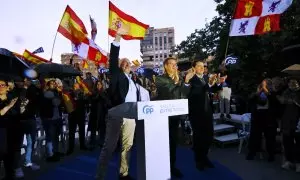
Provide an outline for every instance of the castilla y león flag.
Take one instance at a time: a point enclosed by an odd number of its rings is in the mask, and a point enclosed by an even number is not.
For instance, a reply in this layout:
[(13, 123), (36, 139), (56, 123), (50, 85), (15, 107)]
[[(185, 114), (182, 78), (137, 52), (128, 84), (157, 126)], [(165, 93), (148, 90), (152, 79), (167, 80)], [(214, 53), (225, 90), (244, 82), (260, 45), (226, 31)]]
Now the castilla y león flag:
[(87, 38), (87, 34), (88, 34), (84, 25), (82, 21), (81, 20), (72, 9), (68, 6), (67, 6), (60, 23), (58, 28), (58, 32), (60, 33), (68, 39), (74, 44), (77, 45), (81, 43), (81, 42), (88, 41)]
[(270, 32), (279, 31), (280, 29), (280, 15), (287, 10), (290, 5), (292, 4), (293, 0), (238, 0), (236, 9), (232, 20), (230, 32), (230, 36), (240, 36), (253, 35), (262, 34)]
[(119, 9), (113, 4), (110, 1), (109, 3), (109, 35), (113, 37), (115, 37), (117, 30), (123, 25), (125, 25), (129, 27), (129, 31), (128, 34), (123, 35), (122, 38), (126, 40), (143, 39), (144, 39), (146, 32), (149, 27), (149, 25), (147, 25), (138, 21), (138, 20), (131, 16), (125, 13)]
[(72, 49), (73, 53), (86, 60), (89, 60), (94, 61), (95, 64), (99, 64), (102, 63), (106, 64), (108, 59), (107, 56), (107, 52), (100, 48), (93, 40), (89, 39), (88, 38), (88, 42), (83, 42), (76, 46), (75, 44), (72, 44)]

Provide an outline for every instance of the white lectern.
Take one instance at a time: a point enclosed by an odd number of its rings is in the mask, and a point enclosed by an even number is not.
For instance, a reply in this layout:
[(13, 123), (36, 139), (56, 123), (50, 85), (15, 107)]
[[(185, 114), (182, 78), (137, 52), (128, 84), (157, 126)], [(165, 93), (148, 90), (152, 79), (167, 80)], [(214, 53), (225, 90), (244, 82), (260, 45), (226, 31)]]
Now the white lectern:
[(137, 161), (138, 180), (166, 180), (171, 179), (170, 167), (169, 140), (169, 132), (168, 117), (172, 116), (188, 114), (188, 99), (179, 99), (177, 100), (153, 101), (146, 101), (135, 103), (125, 103), (115, 107), (109, 110), (111, 114), (122, 117), (127, 118), (137, 119), (136, 135), (137, 151)]

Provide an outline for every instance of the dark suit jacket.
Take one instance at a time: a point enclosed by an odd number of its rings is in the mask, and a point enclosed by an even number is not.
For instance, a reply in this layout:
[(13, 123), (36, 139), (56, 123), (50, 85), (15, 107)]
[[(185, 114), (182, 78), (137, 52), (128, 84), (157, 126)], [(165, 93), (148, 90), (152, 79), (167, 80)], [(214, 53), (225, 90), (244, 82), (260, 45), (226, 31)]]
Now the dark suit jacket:
[[(54, 105), (53, 107), (52, 99), (48, 98), (47, 99), (44, 95), (44, 93), (41, 94), (39, 105), (40, 103), (40, 116), (42, 119), (46, 119), (54, 117), (53, 116), (53, 111)], [(55, 96), (59, 97), (59, 98), (61, 101), (61, 103), (58, 108), (59, 108), (59, 113), (61, 114), (63, 107), (62, 95), (56, 90), (51, 90), (54, 92)]]
[[(108, 91), (109, 97), (110, 95), (111, 103), (112, 107), (119, 105), (125, 102), (125, 99), (128, 92), (129, 86), (129, 81), (125, 74), (124, 73), (119, 67), (119, 53), (120, 47), (116, 47), (112, 42), (111, 47), (110, 53), (109, 68), (110, 74), (111, 76), (110, 83)], [(139, 99), (139, 92), (137, 95), (137, 99)]]
[(181, 78), (178, 84), (173, 83), (175, 82), (167, 75), (166, 74), (156, 77), (155, 83), (157, 88), (157, 96), (156, 100), (166, 100), (179, 99), (186, 98), (189, 92), (190, 88), (191, 87), (187, 86), (184, 84), (182, 79)]
[(191, 119), (198, 120), (199, 118), (204, 119), (210, 123), (212, 123), (213, 113), (212, 106), (212, 102), (210, 98), (209, 92), (212, 92), (217, 91), (221, 89), (221, 87), (216, 85), (209, 87), (208, 83), (205, 81), (201, 81), (201, 80), (196, 74), (190, 81), (191, 91), (190, 89), (189, 98), (189, 115)]

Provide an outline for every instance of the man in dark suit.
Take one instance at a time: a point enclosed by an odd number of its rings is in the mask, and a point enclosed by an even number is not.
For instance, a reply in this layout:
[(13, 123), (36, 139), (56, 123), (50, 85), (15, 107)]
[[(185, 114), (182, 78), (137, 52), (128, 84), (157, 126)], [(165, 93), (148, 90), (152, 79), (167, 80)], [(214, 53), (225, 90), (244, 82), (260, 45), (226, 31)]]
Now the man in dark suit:
[(213, 113), (211, 100), (209, 94), (212, 91), (216, 91), (220, 89), (220, 87), (215, 85), (217, 80), (217, 75), (210, 75), (208, 82), (204, 79), (204, 63), (200, 61), (194, 61), (193, 64), (193, 69), (195, 70), (195, 74), (191, 80), (190, 79), (190, 83), (191, 89), (189, 95), (189, 119), (190, 119), (193, 131), (193, 148), (195, 156), (196, 165), (197, 169), (201, 171), (206, 167), (213, 168), (214, 166), (207, 157), (208, 151), (212, 142), (213, 138)]
[[(134, 134), (136, 125), (134, 119), (120, 118), (115, 115), (108, 113), (106, 128), (106, 136), (104, 144), (99, 159), (97, 172), (96, 179), (104, 179), (106, 170), (109, 162), (116, 147), (118, 142), (119, 137), (121, 134), (121, 152), (120, 179), (132, 179), (129, 175), (129, 152), (133, 143)], [(111, 101), (113, 107), (117, 106), (126, 102), (137, 102), (140, 98), (139, 90), (133, 80), (131, 79), (130, 74), (131, 68), (129, 60), (125, 58), (119, 61), (120, 40), (122, 34), (126, 34), (126, 29), (121, 27), (118, 31), (114, 41), (111, 46), (110, 57), (110, 63), (109, 61), (111, 79), (108, 91)]]
[[(190, 87), (189, 83), (190, 79), (194, 76), (194, 71), (189, 71), (184, 80), (180, 77), (178, 72), (177, 65), (177, 60), (171, 57), (164, 60), (164, 66), (165, 72), (163, 75), (156, 77), (155, 81), (157, 89), (157, 100), (168, 100), (185, 98), (188, 95)], [(170, 152), (170, 156), (171, 174), (179, 178), (183, 176), (181, 172), (175, 167), (176, 157), (176, 151), (178, 131), (179, 124), (180, 120), (180, 116), (174, 116), (169, 118), (169, 126)]]

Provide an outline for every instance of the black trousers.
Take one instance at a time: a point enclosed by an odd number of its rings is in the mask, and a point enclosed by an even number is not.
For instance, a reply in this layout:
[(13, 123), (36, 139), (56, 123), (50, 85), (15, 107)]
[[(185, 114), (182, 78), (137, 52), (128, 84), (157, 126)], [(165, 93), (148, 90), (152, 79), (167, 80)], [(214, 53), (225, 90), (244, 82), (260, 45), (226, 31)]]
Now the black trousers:
[(300, 163), (300, 133), (296, 133), (294, 130), (288, 133), (283, 133), (283, 142), (285, 157), (287, 161), (294, 163)]
[(209, 149), (212, 143), (213, 139), (213, 122), (211, 117), (205, 117), (204, 115), (201, 117), (190, 117), (193, 133), (193, 147), (195, 162), (201, 164), (205, 163), (208, 159), (207, 154), (208, 156)]
[(255, 115), (251, 120), (251, 125), (249, 143), (249, 154), (254, 155), (261, 150), (262, 135), (264, 135), (266, 142), (266, 149), (269, 155), (269, 156), (273, 156), (275, 153), (276, 140), (277, 128), (275, 120), (274, 121), (270, 120), (270, 115), (267, 110), (258, 110)]
[(169, 117), (169, 137), (170, 155), (170, 163), (171, 169), (174, 168), (175, 168), (176, 160), (176, 151), (178, 140), (178, 129), (180, 121), (180, 116), (171, 116), (173, 117)]
[(6, 145), (6, 150), (1, 152), (0, 155), (0, 161), (2, 161), (4, 162), (5, 174), (5, 179), (12, 180), (10, 179), (14, 179), (14, 171), (16, 167), (19, 163), (20, 158), (19, 157), (20, 152), (21, 154), (20, 142), (23, 142), (20, 137), (22, 133), (18, 122), (17, 122), (6, 129), (6, 134), (5, 134), (7, 142)]
[(79, 134), (80, 148), (84, 148), (85, 146), (85, 115), (84, 111), (76, 110), (75, 111), (69, 114), (68, 122), (69, 128), (69, 151), (73, 151), (74, 150), (75, 142), (75, 135), (77, 127), (78, 124), (79, 130)]
[[(104, 141), (105, 137), (106, 129), (106, 124), (105, 120), (106, 116), (106, 112), (105, 111), (101, 111), (104, 113), (101, 113), (99, 119), (97, 119), (94, 117), (90, 116), (89, 129), (91, 133), (90, 139), (90, 143), (92, 146), (95, 145), (96, 141), (96, 133), (98, 130), (101, 141), (101, 142)], [(96, 119), (93, 119), (94, 118)]]
[(8, 153), (1, 153), (0, 156), (0, 162), (2, 161), (4, 162), (5, 174), (5, 179), (14, 179), (14, 152), (9, 151)]

